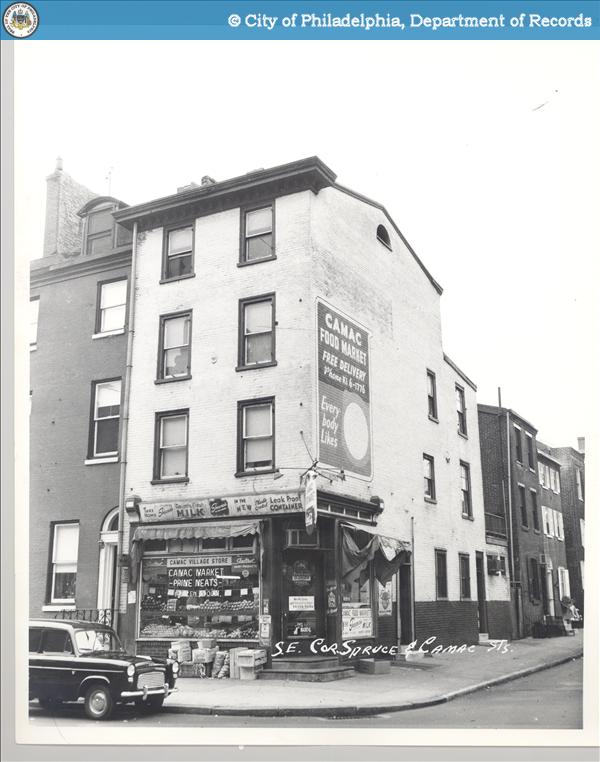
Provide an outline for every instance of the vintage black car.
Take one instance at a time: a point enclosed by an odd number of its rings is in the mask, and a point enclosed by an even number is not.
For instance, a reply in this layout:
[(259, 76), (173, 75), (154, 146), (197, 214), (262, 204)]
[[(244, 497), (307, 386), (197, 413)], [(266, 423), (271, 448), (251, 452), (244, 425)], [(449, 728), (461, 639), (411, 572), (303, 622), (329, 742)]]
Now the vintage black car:
[(50, 707), (65, 701), (76, 701), (82, 698), (87, 717), (97, 720), (108, 719), (116, 704), (134, 702), (147, 709), (159, 709), (168, 695), (174, 691), (178, 668), (177, 662), (127, 654), (123, 649), (116, 633), (108, 626), (87, 621), (38, 619), (29, 622), (29, 700), (38, 699), (41, 706)]

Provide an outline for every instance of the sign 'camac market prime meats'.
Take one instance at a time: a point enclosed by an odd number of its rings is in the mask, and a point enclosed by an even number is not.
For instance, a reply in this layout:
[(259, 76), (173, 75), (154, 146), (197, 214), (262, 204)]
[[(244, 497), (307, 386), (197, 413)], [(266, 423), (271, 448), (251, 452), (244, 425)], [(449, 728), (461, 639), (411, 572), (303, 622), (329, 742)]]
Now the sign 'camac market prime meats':
[(319, 462), (365, 477), (372, 476), (369, 359), (369, 334), (367, 330), (324, 302), (317, 300), (318, 395), (318, 426)]

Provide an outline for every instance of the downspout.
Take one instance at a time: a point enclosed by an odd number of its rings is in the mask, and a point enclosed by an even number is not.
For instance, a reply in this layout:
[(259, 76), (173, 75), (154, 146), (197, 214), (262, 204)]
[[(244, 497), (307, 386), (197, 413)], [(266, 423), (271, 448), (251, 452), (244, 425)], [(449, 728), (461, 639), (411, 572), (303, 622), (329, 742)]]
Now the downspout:
[(510, 554), (511, 576), (512, 580), (511, 585), (514, 586), (516, 597), (516, 618), (517, 632), (519, 636), (521, 632), (520, 611), (520, 597), (518, 593), (521, 587), (517, 585), (515, 574), (515, 563), (513, 539), (512, 491), (512, 478), (510, 452), (510, 423), (509, 412), (507, 409), (506, 416), (506, 439), (507, 437), (506, 447), (508, 483), (507, 487), (509, 532)]
[(414, 561), (415, 553), (414, 528), (414, 516), (411, 516), (411, 598), (412, 596), (411, 605), (411, 641), (416, 640), (415, 604), (415, 559)]
[(120, 441), (119, 501), (117, 558), (116, 581), (116, 605), (114, 626), (118, 625), (121, 606), (121, 592), (122, 570), (121, 562), (124, 552), (124, 527), (126, 480), (126, 468), (127, 464), (126, 453), (128, 430), (131, 376), (134, 329), (137, 240), (138, 223), (134, 222), (132, 238), (132, 250), (128, 300), (129, 308), (127, 331), (125, 376), (124, 383)]

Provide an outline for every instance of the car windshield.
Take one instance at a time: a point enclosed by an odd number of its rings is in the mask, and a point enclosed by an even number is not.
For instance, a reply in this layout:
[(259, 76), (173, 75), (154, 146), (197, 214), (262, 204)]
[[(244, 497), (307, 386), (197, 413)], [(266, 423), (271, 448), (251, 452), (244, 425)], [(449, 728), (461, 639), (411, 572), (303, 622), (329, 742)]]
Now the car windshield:
[(75, 640), (80, 654), (88, 654), (94, 652), (107, 652), (122, 651), (121, 645), (115, 633), (112, 631), (88, 628), (75, 631)]

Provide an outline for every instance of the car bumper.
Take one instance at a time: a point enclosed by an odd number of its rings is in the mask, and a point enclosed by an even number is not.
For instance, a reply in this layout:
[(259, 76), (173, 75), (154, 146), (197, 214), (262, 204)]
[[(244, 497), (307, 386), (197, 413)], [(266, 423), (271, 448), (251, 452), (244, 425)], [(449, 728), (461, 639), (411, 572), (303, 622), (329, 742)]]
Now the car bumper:
[(177, 691), (176, 687), (171, 688), (165, 683), (162, 687), (152, 688), (147, 688), (131, 691), (121, 691), (120, 697), (124, 699), (139, 698), (145, 699), (150, 696), (164, 696), (166, 697), (172, 693)]

